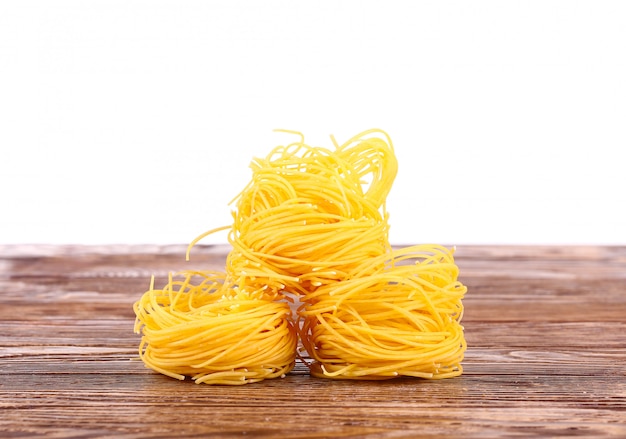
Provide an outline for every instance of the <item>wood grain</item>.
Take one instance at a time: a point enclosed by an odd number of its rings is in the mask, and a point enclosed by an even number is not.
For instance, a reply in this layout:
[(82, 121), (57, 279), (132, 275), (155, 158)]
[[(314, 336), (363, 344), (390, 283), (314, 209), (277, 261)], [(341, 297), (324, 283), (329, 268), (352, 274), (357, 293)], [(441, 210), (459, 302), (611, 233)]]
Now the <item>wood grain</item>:
[(0, 251), (0, 437), (117, 437), (122, 438), (157, 437), (403, 438), (408, 437), (626, 437), (626, 247), (462, 246), (456, 252), (462, 280), (468, 287), (464, 323), (469, 347), (462, 377), (439, 381), (403, 379), (382, 382), (332, 381), (310, 377), (302, 363), (285, 378), (239, 387), (209, 386), (174, 380), (148, 370), (135, 358), (139, 337), (133, 333), (132, 303), (147, 289), (152, 274), (162, 283), (169, 272), (187, 268), (222, 268), (227, 248), (195, 246), (190, 263), (184, 261), (185, 246), (1, 246)]

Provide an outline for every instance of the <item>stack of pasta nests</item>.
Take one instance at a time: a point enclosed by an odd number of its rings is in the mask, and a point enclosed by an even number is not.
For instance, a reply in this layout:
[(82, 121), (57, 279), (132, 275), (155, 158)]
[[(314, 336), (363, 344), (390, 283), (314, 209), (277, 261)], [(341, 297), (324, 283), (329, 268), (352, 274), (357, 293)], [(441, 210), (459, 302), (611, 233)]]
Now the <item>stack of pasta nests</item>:
[[(349, 379), (386, 379), (404, 375), (432, 379), (459, 376), (466, 345), (461, 322), (466, 287), (458, 281), (458, 269), (450, 249), (436, 245), (420, 245), (397, 249), (389, 244), (389, 216), (384, 205), (398, 170), (391, 139), (382, 130), (369, 130), (356, 136), (333, 149), (305, 145), (302, 135), (300, 141), (273, 149), (267, 157), (251, 161), (252, 179), (236, 198), (228, 238), (232, 248), (227, 258), (225, 272), (186, 272), (159, 290), (152, 286), (135, 305), (136, 331), (143, 334), (139, 352), (146, 366), (180, 380), (189, 375), (197, 382), (239, 384), (283, 376), (294, 367), (299, 339), (311, 360), (304, 360), (314, 376)], [(301, 302), (293, 319), (289, 304), (295, 296)]]

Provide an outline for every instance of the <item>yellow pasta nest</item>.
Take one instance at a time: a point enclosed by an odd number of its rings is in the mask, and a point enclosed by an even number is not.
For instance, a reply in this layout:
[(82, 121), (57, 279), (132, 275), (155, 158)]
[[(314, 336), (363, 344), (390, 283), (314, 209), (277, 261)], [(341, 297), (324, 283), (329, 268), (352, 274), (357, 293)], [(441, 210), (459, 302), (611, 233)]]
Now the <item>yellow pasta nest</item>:
[(323, 286), (303, 297), (303, 304), (298, 313), (302, 321), (300, 336), (307, 351), (315, 361), (311, 367), (312, 375), (333, 378), (385, 379), (400, 376), (412, 376), (426, 378), (444, 378), (459, 375), (462, 371), (461, 362), (465, 348), (465, 342), (460, 321), (463, 309), (461, 300), (466, 288), (457, 281), (458, 270), (449, 251), (438, 246), (414, 246), (392, 252), (370, 261), (375, 267), (361, 275)]
[[(307, 363), (313, 375), (327, 378), (382, 379), (404, 376), (443, 378), (460, 375), (466, 346), (461, 322), (466, 287), (458, 281), (458, 271), (451, 250), (433, 244), (393, 249), (388, 240), (389, 225), (385, 202), (397, 172), (397, 162), (390, 138), (381, 130), (367, 130), (344, 143), (331, 149), (305, 145), (302, 134), (299, 142), (274, 148), (267, 157), (251, 161), (252, 179), (236, 198), (232, 226), (210, 230), (190, 243), (189, 249), (208, 234), (228, 228), (231, 247), (224, 273), (204, 272), (183, 274), (184, 281), (171, 281), (160, 291), (152, 286), (135, 305), (136, 331), (143, 333), (139, 354), (148, 367), (172, 377), (192, 376), (197, 382), (240, 384), (286, 375), (293, 367), (296, 356), (297, 334), (313, 362)], [(294, 323), (288, 302), (295, 296), (301, 301)]]
[(134, 306), (137, 318), (136, 331), (141, 329), (143, 336), (139, 350), (141, 358), (147, 366), (158, 372), (179, 379), (190, 376), (198, 383), (221, 384), (244, 384), (283, 376), (291, 370), (294, 365), (297, 336), (291, 321), (291, 310), (286, 302), (269, 300), (259, 294), (251, 293), (229, 284), (223, 273), (207, 272), (181, 272), (183, 280), (171, 280), (162, 290), (156, 290), (153, 285)]

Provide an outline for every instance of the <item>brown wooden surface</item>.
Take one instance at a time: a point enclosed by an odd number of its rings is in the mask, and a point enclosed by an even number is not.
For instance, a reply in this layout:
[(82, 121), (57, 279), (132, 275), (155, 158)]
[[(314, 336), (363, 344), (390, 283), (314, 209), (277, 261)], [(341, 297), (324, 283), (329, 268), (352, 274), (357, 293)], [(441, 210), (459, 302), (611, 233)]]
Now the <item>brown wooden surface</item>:
[(469, 346), (461, 377), (440, 381), (405, 379), (382, 382), (333, 381), (309, 377), (305, 366), (300, 365), (286, 378), (238, 387), (209, 386), (174, 380), (148, 370), (135, 358), (139, 337), (133, 333), (132, 303), (145, 291), (153, 273), (159, 286), (169, 272), (184, 268), (222, 268), (227, 247), (195, 247), (190, 263), (184, 263), (184, 246), (123, 246), (91, 247), (4, 246), (0, 248), (0, 437), (257, 437), (357, 438), (444, 437), (550, 437), (559, 436), (626, 437), (626, 247), (564, 247), (460, 246), (456, 254), (463, 282), (470, 288), (465, 303), (464, 325)]

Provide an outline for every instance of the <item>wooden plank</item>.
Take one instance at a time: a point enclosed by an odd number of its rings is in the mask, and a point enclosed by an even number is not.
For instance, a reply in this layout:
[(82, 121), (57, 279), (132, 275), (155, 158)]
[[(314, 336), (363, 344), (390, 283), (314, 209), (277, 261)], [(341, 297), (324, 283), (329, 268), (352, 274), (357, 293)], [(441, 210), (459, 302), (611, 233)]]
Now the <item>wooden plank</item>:
[(310, 377), (303, 363), (285, 378), (239, 387), (209, 386), (174, 380), (147, 370), (137, 358), (138, 335), (133, 334), (132, 304), (146, 288), (153, 273), (159, 283), (165, 280), (169, 272), (187, 268), (221, 268), (228, 248), (197, 246), (189, 263), (184, 261), (185, 246), (0, 246), (0, 432), (2, 437), (210, 437), (377, 437), (552, 437), (557, 436), (626, 437), (626, 247), (594, 247), (468, 246), (457, 249), (457, 261), (469, 292), (465, 300), (464, 324), (469, 347), (462, 377), (439, 381), (404, 379), (381, 382), (327, 380)]

